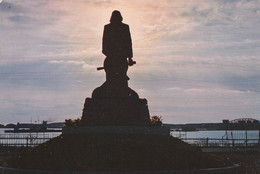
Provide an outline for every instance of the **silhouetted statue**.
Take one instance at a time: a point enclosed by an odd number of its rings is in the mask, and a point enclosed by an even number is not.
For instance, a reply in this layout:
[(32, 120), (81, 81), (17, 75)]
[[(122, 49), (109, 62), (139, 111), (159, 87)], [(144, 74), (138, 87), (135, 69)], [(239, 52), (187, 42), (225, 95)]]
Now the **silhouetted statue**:
[(127, 80), (129, 80), (128, 76), (127, 78), (127, 73), (128, 65), (132, 66), (135, 63), (132, 59), (133, 55), (132, 50), (132, 44), (130, 32), (129, 27), (127, 24), (122, 23), (123, 18), (122, 17), (120, 12), (116, 10), (111, 14), (110, 24), (105, 25), (103, 35), (102, 53), (107, 56), (104, 62), (104, 69), (105, 67), (107, 81), (111, 81), (111, 83), (120, 83), (120, 85), (127, 85)]
[(120, 12), (116, 10), (111, 14), (110, 24), (105, 25), (103, 35), (103, 42), (102, 53), (108, 57), (114, 58), (121, 59), (129, 58), (130, 62), (132, 62), (133, 53), (132, 52), (132, 44), (131, 37), (128, 24), (121, 23), (123, 19)]
[(132, 50), (132, 44), (129, 26), (121, 22), (123, 19), (119, 11), (115, 10), (111, 15), (110, 24), (105, 25), (103, 35), (102, 53), (106, 56), (104, 63), (104, 67), (106, 74), (106, 82), (102, 85), (94, 90), (92, 94), (92, 98), (86, 98), (82, 115), (82, 121), (88, 125), (148, 125), (150, 118), (146, 99), (140, 99), (138, 95), (135, 91), (128, 87), (128, 81), (129, 79), (127, 75), (128, 66), (131, 66), (136, 63), (132, 60), (133, 55)]

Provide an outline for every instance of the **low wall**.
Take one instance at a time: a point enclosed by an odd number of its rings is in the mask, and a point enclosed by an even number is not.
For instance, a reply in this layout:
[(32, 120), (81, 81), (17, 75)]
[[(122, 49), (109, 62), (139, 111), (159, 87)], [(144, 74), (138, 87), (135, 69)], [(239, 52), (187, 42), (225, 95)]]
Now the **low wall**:
[(142, 134), (149, 135), (170, 135), (170, 130), (168, 127), (158, 126), (82, 126), (78, 127), (64, 127), (62, 130), (62, 134), (66, 135), (67, 134), (88, 133), (107, 134), (120, 134), (124, 135), (125, 134), (129, 135), (134, 134), (139, 135), (137, 134), (144, 135)]
[(134, 171), (130, 172), (124, 171), (116, 172), (110, 171), (112, 172), (108, 172), (96, 171), (98, 172), (92, 171), (50, 171), (30, 170), (26, 170), (10, 168), (0, 167), (0, 174), (242, 174), (242, 172), (239, 165), (233, 165), (233, 166), (222, 168), (207, 169), (187, 170), (183, 170), (157, 171)]

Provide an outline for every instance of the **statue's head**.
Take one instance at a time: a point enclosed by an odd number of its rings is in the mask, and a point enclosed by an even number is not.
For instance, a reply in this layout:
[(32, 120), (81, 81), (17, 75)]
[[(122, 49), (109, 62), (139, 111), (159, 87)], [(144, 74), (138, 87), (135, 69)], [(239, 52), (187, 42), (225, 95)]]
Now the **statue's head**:
[(123, 19), (120, 12), (118, 10), (114, 10), (112, 13), (110, 20), (111, 23), (121, 23)]

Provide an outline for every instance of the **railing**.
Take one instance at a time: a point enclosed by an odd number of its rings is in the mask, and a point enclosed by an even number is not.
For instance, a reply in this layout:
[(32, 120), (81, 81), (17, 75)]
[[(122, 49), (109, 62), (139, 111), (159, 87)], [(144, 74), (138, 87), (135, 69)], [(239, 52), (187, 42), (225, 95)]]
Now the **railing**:
[(58, 136), (58, 133), (57, 135), (55, 134), (0, 134), (0, 146), (22, 146), (31, 147), (36, 146), (40, 144), (44, 143), (53, 138)]
[(183, 141), (194, 146), (207, 147), (236, 147), (245, 146), (243, 147), (252, 146), (256, 146), (260, 145), (259, 139), (227, 139), (209, 138), (182, 138)]
[[(0, 134), (0, 146), (21, 146), (32, 147), (44, 143), (53, 138), (57, 137), (60, 134)], [(231, 147), (246, 146), (244, 147), (251, 146), (259, 146), (260, 144), (260, 143), (259, 139), (229, 139), (221, 138), (223, 139), (213, 138), (181, 138), (183, 141), (194, 146), (207, 147)]]

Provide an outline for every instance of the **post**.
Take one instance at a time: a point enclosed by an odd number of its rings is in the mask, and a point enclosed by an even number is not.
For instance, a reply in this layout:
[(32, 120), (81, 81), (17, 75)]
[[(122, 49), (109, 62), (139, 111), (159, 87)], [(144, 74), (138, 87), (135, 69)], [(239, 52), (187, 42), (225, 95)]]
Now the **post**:
[(231, 136), (232, 144), (232, 148), (236, 147), (235, 146), (235, 142), (233, 136), (233, 131), (231, 131)]
[(29, 145), (29, 141), (28, 143), (29, 139), (30, 138), (26, 137), (26, 147), (30, 146)]
[(258, 144), (260, 145), (260, 130), (259, 128), (258, 140)]
[(245, 131), (246, 141), (245, 139), (246, 146), (246, 148), (248, 144), (247, 143), (247, 130)]

